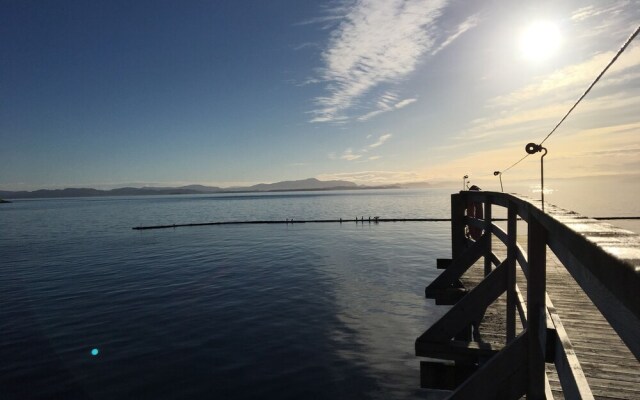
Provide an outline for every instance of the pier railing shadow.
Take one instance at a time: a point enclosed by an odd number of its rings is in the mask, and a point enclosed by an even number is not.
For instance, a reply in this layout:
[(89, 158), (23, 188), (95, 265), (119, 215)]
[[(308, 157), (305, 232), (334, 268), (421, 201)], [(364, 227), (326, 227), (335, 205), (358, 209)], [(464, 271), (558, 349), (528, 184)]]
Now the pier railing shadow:
[[(547, 293), (547, 248), (551, 250), (591, 300), (636, 358), (640, 359), (640, 239), (638, 235), (548, 204), (541, 210), (541, 202), (517, 195), (495, 192), (464, 191), (451, 196), (452, 259), (438, 260), (438, 267), (445, 270), (425, 290), (426, 297), (435, 299), (437, 304), (452, 305), (451, 309), (416, 340), (416, 355), (431, 358), (421, 363), (421, 385), (426, 388), (450, 390), (450, 399), (512, 398), (516, 399), (526, 395), (528, 399), (553, 398), (544, 363), (553, 363), (565, 398), (594, 398), (590, 387), (562, 322)], [(504, 342), (497, 344), (482, 340), (481, 325), (490, 304), (507, 297), (503, 309)], [(508, 215), (506, 231), (493, 222), (493, 207), (503, 207)], [(480, 283), (471, 288), (465, 288), (460, 278), (476, 268)], [(517, 242), (519, 218), (526, 223), (527, 250)], [(482, 220), (466, 213), (481, 204), (485, 212)], [(500, 242), (506, 250), (506, 256), (495, 248)], [(468, 234), (474, 229), (482, 235)]]

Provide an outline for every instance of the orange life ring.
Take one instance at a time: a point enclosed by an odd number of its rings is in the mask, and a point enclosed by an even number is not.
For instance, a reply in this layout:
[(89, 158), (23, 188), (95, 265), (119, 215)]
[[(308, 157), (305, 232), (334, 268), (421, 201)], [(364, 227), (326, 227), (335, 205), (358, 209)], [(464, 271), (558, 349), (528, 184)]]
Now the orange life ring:
[[(483, 207), (482, 203), (478, 202), (469, 201), (467, 205), (467, 216), (471, 218), (483, 219)], [(468, 236), (474, 240), (477, 240), (481, 237), (483, 229), (470, 225), (468, 227)], [(472, 186), (471, 190), (480, 190), (476, 186)]]

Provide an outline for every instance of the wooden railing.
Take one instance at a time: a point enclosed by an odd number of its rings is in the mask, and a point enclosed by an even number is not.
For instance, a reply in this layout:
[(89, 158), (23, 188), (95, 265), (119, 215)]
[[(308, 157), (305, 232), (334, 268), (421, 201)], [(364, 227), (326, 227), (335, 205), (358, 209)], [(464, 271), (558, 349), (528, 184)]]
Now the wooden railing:
[[(640, 361), (640, 236), (547, 204), (543, 212), (539, 206), (541, 202), (514, 195), (495, 192), (465, 191), (451, 196), (452, 259), (438, 262), (446, 270), (425, 289), (426, 297), (436, 299), (436, 304), (451, 304), (452, 308), (416, 340), (416, 355), (450, 361), (446, 363), (432, 361), (422, 362), (423, 386), (452, 390), (451, 398), (519, 398), (526, 394), (529, 399), (553, 398), (545, 371), (545, 362), (554, 362), (565, 398), (594, 398), (561, 320), (546, 292), (546, 249), (550, 249), (588, 296), (636, 358)], [(488, 307), (506, 292), (506, 339), (502, 346), (479, 341), (478, 327)], [(470, 291), (462, 286), (460, 279), (464, 273), (484, 256), (484, 279)], [(495, 206), (507, 209), (507, 231), (494, 224), (492, 216)], [(469, 203), (481, 203), (484, 207), (484, 219), (465, 216)], [(527, 250), (518, 243), (518, 218), (527, 224)], [(506, 246), (506, 257), (501, 261), (492, 248), (497, 239)], [(467, 233), (470, 227), (482, 228), (482, 235), (475, 241)], [(526, 302), (519, 285), (526, 288)], [(517, 276), (524, 276), (524, 281), (519, 282)], [(516, 273), (518, 264), (523, 274)], [(516, 326), (519, 318), (521, 327)]]

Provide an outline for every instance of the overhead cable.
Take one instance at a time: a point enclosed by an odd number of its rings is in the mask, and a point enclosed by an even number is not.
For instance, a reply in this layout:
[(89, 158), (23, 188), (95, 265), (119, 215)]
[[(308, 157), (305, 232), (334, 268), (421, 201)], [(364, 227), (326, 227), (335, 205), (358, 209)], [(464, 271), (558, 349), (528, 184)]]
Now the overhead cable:
[[(640, 32), (640, 24), (621, 47), (616, 54), (580, 97), (563, 117), (538, 145), (542, 145), (558, 128), (566, 119), (577, 106), (586, 96), (611, 66), (615, 63), (618, 58), (626, 49), (633, 40), (637, 37)], [(502, 171), (497, 171), (500, 175), (516, 166), (530, 155), (529, 152), (517, 161)]]
[(618, 51), (614, 57), (610, 61), (607, 65), (591, 84), (582, 95), (552, 130), (547, 135), (539, 144), (542, 145), (556, 130), (576, 107), (586, 96), (604, 74), (625, 50), (628, 46), (633, 40), (640, 32), (640, 25), (636, 29), (634, 33), (630, 35), (630, 36), (624, 44)]

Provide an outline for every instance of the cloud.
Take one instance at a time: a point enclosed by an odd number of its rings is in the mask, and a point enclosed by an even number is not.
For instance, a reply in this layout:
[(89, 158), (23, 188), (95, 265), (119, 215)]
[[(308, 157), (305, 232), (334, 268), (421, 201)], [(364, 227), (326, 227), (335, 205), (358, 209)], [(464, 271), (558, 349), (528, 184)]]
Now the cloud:
[(368, 146), (371, 148), (375, 148), (380, 146), (386, 142), (386, 141), (392, 137), (392, 134), (385, 134), (381, 136), (380, 136), (376, 142)]
[(447, 37), (436, 49), (431, 52), (432, 55), (435, 55), (449, 45), (465, 32), (477, 26), (479, 22), (479, 18), (477, 14), (467, 18), (464, 22), (460, 24), (455, 32)]
[(367, 120), (377, 115), (390, 111), (402, 108), (413, 103), (418, 100), (415, 98), (407, 98), (399, 101), (397, 95), (388, 92), (381, 96), (377, 103), (377, 109), (359, 117), (358, 116), (358, 120), (363, 121)]
[[(346, 149), (339, 158), (343, 160), (350, 161), (354, 161), (360, 159), (363, 161), (371, 161), (376, 160), (382, 157), (378, 155), (373, 155), (364, 160), (363, 156), (371, 150), (377, 148), (381, 146), (393, 136), (392, 134), (383, 134), (373, 143), (362, 149), (358, 152), (354, 152), (352, 148)], [(335, 160), (337, 157), (335, 152), (333, 152), (328, 155), (330, 159)], [(367, 135), (367, 139), (371, 139), (372, 135)]]
[[(463, 147), (475, 141), (502, 140), (505, 136), (514, 139), (527, 137), (527, 140), (541, 139), (561, 119), (614, 55), (614, 51), (595, 55), (580, 63), (567, 66), (544, 76), (537, 77), (535, 83), (524, 86), (509, 93), (490, 99), (487, 103), (487, 117), (477, 119), (471, 122), (463, 132), (455, 137), (464, 140), (451, 147)], [(620, 118), (637, 118), (637, 107), (640, 107), (640, 97), (630, 89), (640, 84), (640, 45), (630, 47), (607, 72), (593, 90), (572, 113), (568, 120), (564, 122), (561, 130), (565, 131), (580, 120), (585, 121), (596, 115), (616, 115)]]
[(599, 42), (605, 37), (615, 37), (619, 41), (624, 39), (631, 33), (630, 31), (637, 23), (638, 13), (637, 0), (635, 4), (628, 1), (614, 1), (604, 1), (598, 2), (598, 6), (590, 6), (579, 8), (572, 13), (571, 22), (576, 26), (583, 26), (581, 33), (573, 38), (582, 41), (594, 41)]
[(317, 179), (322, 180), (346, 180), (364, 184), (376, 184), (399, 183), (420, 181), (425, 179), (424, 175), (414, 171), (395, 171), (373, 170), (368, 170), (364, 171), (339, 173), (327, 173), (316, 176)]
[(306, 42), (295, 46), (293, 46), (293, 50), (297, 51), (308, 48), (315, 48), (319, 47), (319, 44), (315, 42)]
[[(509, 106), (556, 93), (567, 94), (576, 99), (582, 92), (602, 70), (616, 53), (612, 51), (598, 54), (579, 64), (567, 66), (544, 77), (539, 77), (535, 80), (540, 83), (531, 84), (506, 95), (497, 97), (490, 101), (490, 105), (496, 107), (504, 107)], [(598, 84), (599, 88), (607, 85), (624, 83), (629, 80), (635, 79), (639, 76), (633, 73), (624, 75), (621, 73), (640, 67), (640, 46), (636, 45), (628, 48), (620, 57)], [(573, 92), (567, 89), (576, 89)]]
[(409, 98), (401, 101), (400, 101), (394, 105), (394, 108), (399, 109), (404, 107), (417, 101), (417, 99), (415, 98)]
[[(467, 140), (475, 140), (493, 137), (514, 137), (519, 133), (527, 133), (531, 139), (542, 138), (567, 111), (573, 105), (574, 101), (564, 102), (520, 110), (515, 110), (511, 113), (504, 113), (504, 116), (498, 116), (476, 120), (459, 138)], [(610, 111), (628, 111), (633, 112), (640, 107), (640, 96), (631, 96), (624, 91), (613, 95), (600, 96), (595, 98), (586, 98), (573, 112), (567, 121), (563, 125), (566, 130), (567, 124), (571, 124), (571, 119), (575, 119), (578, 115), (583, 116)], [(532, 137), (532, 132), (538, 132)]]
[[(559, 178), (592, 175), (599, 175), (603, 173), (620, 174), (640, 173), (640, 166), (637, 162), (640, 151), (637, 138), (640, 131), (640, 121), (584, 129), (575, 129), (553, 137), (553, 143), (548, 146), (550, 152), (545, 158), (545, 174)], [(511, 165), (525, 155), (524, 146), (525, 141), (521, 143), (505, 143), (500, 148), (468, 150), (458, 157), (449, 157), (429, 170), (430, 175), (451, 178), (469, 173), (473, 181), (480, 179), (493, 180), (493, 171), (502, 170)], [(503, 179), (539, 178), (539, 156), (528, 158), (506, 173)], [(608, 163), (606, 170), (602, 166)]]
[(315, 98), (316, 109), (311, 112), (313, 116), (310, 122), (327, 122), (344, 121), (346, 111), (355, 105), (361, 97), (380, 84), (398, 82), (414, 71), (422, 55), (434, 46), (435, 22), (442, 12), (447, 0), (422, 1), (418, 0), (362, 0), (347, 8), (338, 27), (332, 31), (328, 46), (322, 54), (324, 67), (320, 71), (321, 78), (326, 84), (327, 95)]
[(583, 21), (594, 17), (598, 17), (604, 14), (617, 14), (621, 12), (629, 3), (628, 1), (617, 1), (616, 3), (609, 6), (601, 7), (599, 8), (593, 5), (588, 6), (580, 8), (573, 12), (571, 16), (571, 20), (578, 21)]
[(327, 23), (335, 22), (340, 20), (344, 17), (342, 15), (336, 14), (342, 9), (340, 8), (331, 11), (335, 15), (328, 15), (320, 17), (316, 17), (305, 20), (294, 24), (294, 26), (299, 26), (319, 24), (323, 24), (326, 29), (328, 27)]
[(352, 149), (350, 148), (346, 150), (345, 151), (340, 157), (340, 158), (344, 160), (351, 161), (356, 160), (362, 157), (362, 155), (353, 153)]

